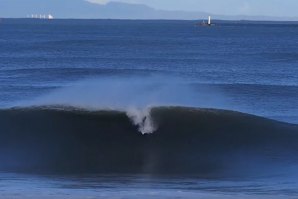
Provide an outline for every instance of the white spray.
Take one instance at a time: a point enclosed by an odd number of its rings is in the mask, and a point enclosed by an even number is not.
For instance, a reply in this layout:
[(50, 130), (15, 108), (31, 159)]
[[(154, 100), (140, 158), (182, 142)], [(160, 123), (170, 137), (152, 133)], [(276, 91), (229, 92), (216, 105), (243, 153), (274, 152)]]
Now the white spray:
[(131, 108), (127, 110), (127, 116), (131, 119), (133, 123), (139, 127), (139, 131), (143, 134), (148, 134), (152, 133), (156, 130), (156, 126), (153, 121), (150, 112), (151, 112), (151, 108), (141, 109)]
[(154, 132), (157, 128), (152, 119), (150, 107), (167, 106), (178, 106), (201, 107), (211, 107), (216, 108), (217, 100), (222, 98), (215, 96), (207, 89), (208, 93), (203, 94), (195, 91), (193, 89), (185, 80), (174, 78), (155, 76), (151, 77), (140, 77), (126, 78), (120, 77), (98, 78), (88, 79), (72, 83), (71, 85), (55, 90), (46, 95), (37, 98), (28, 102), (22, 102), (16, 106), (67, 106), (86, 109), (91, 111), (106, 110), (118, 111), (125, 112), (132, 122), (139, 127), (139, 131), (144, 134)]

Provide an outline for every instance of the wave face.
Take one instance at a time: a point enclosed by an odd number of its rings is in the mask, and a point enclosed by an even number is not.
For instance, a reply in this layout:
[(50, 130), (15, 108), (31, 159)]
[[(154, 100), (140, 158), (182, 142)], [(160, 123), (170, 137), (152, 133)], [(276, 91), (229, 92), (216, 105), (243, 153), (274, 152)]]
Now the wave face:
[[(293, 162), (298, 151), (298, 126), (236, 112), (213, 109), (203, 109), (176, 107), (159, 107), (150, 109), (140, 117), (134, 114), (118, 111), (93, 111), (69, 107), (32, 107), (30, 108), (18, 108), (4, 109), (0, 111), (0, 171), (52, 172), (83, 173), (134, 173), (157, 174), (175, 174), (222, 175), (234, 173), (248, 173), (248, 169), (254, 172), (265, 164), (276, 165)], [(143, 134), (139, 131), (155, 131), (149, 134)]]

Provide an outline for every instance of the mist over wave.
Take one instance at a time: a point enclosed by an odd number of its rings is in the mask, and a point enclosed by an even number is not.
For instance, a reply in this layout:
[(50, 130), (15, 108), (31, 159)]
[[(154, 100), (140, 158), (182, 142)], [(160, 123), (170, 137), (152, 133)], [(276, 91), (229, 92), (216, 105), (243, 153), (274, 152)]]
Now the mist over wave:
[(141, 108), (153, 106), (176, 105), (210, 107), (220, 107), (223, 100), (218, 99), (218, 93), (213, 93), (210, 89), (208, 93), (197, 93), (191, 86), (190, 82), (181, 78), (174, 78), (162, 76), (151, 76), (147, 77), (121, 77), (95, 78), (87, 79), (75, 82), (70, 85), (54, 91), (46, 95), (40, 97), (27, 103), (27, 105), (51, 105), (55, 104), (76, 106), (93, 109), (125, 109), (131, 107)]
[(205, 87), (204, 92), (195, 91), (190, 82), (184, 79), (164, 76), (150, 76), (146, 77), (119, 77), (95, 78), (87, 79), (75, 82), (65, 87), (53, 91), (30, 101), (22, 102), (15, 104), (15, 106), (27, 107), (36, 106), (59, 106), (83, 108), (90, 110), (113, 110), (126, 112), (127, 114), (134, 124), (139, 126), (139, 129), (142, 134), (155, 132), (156, 128), (151, 119), (150, 112), (152, 107), (165, 106), (180, 106), (189, 107), (212, 108), (225, 108), (224, 100), (223, 96), (218, 93), (214, 92), (206, 86)]
[(0, 170), (7, 171), (27, 171), (85, 173), (134, 173), (157, 174), (177, 174), (182, 173), (215, 176), (251, 175), (255, 173), (265, 173), (269, 175), (268, 166), (274, 171), (283, 171), (288, 168), (291, 162), (296, 161), (298, 133), (298, 126), (243, 113), (232, 111), (233, 107), (229, 106), (223, 94), (205, 85), (201, 85), (199, 90), (193, 86), (194, 82), (179, 78), (173, 78), (162, 76), (150, 76), (146, 77), (112, 77), (87, 79), (75, 82), (29, 101), (19, 102), (8, 108), (0, 109), (0, 145), (2, 149), (0, 155), (0, 160), (6, 163), (1, 165)]

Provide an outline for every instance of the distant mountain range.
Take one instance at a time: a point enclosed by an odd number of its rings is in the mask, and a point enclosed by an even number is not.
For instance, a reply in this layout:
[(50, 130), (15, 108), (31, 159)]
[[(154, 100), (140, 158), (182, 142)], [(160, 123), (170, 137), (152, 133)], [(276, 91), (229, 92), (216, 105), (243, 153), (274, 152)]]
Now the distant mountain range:
[(116, 2), (111, 2), (107, 4), (103, 5), (91, 3), (85, 0), (0, 0), (0, 17), (15, 18), (24, 18), (33, 14), (51, 14), (56, 18), (76, 18), (89, 19), (87, 18), (96, 19), (181, 19), (188, 20), (201, 19), (205, 18), (209, 15), (213, 15), (213, 18), (225, 20), (267, 20), (272, 21), (287, 20), (291, 21), (298, 20), (298, 18), (286, 18), (262, 16), (229, 16), (219, 15), (202, 12), (174, 11), (158, 10), (142, 4), (132, 4)]

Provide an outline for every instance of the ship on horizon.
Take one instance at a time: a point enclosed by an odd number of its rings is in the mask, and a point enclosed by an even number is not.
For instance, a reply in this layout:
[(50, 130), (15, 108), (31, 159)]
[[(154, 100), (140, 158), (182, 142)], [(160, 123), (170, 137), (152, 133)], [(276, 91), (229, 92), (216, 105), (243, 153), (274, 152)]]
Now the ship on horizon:
[(46, 15), (47, 14), (31, 14), (31, 16), (28, 15), (27, 18), (38, 19), (47, 19), (51, 20), (54, 19), (54, 16), (50, 14)]
[(208, 17), (208, 22), (207, 23), (204, 21), (199, 25), (203, 26), (212, 26), (215, 24), (212, 24), (211, 20), (211, 16)]

